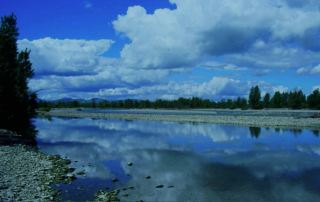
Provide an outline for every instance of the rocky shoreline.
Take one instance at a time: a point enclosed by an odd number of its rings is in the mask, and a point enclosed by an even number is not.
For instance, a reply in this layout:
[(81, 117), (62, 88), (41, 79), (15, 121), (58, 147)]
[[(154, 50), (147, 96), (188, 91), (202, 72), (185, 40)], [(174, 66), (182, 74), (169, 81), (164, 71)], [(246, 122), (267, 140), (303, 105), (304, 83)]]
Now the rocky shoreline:
[[(60, 110), (52, 110), (48, 112), (42, 112), (41, 115), (44, 116), (63, 117), (70, 118), (88, 118), (111, 119), (136, 120), (166, 121), (179, 122), (205, 123), (238, 125), (259, 127), (300, 128), (306, 128), (318, 130), (320, 129), (320, 116), (315, 116), (314, 114), (318, 115), (320, 112), (304, 111), (299, 112), (291, 110), (282, 111), (274, 110), (274, 112), (271, 110), (252, 110), (243, 112), (239, 111), (237, 115), (228, 114), (222, 115), (194, 114), (169, 114), (151, 113), (147, 114), (139, 113), (113, 113), (93, 112), (89, 112), (73, 109)], [(292, 116), (294, 115), (287, 116), (288, 112), (292, 113), (292, 114), (304, 112), (304, 114), (308, 114), (308, 116)]]
[[(0, 157), (1, 161), (0, 166), (0, 201), (8, 202), (11, 201), (59, 201), (59, 191), (52, 188), (51, 185), (59, 183), (70, 183), (73, 179), (72, 175), (68, 174), (70, 171), (69, 165), (71, 161), (63, 159), (58, 156), (50, 156), (38, 151), (35, 147), (19, 144), (14, 145), (0, 145)], [(2, 136), (10, 134), (10, 133), (3, 130), (0, 131)]]

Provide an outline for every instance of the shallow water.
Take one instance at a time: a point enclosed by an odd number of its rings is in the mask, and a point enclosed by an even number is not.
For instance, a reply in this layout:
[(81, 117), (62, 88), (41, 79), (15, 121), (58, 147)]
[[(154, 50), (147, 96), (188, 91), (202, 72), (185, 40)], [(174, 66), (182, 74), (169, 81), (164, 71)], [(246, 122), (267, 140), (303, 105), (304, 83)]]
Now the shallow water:
[[(39, 132), (37, 139), (38, 144), (41, 150), (50, 154), (58, 154), (73, 160), (72, 167), (76, 168), (76, 172), (85, 171), (86, 176), (80, 176), (70, 185), (61, 185), (63, 199), (77, 201), (92, 200), (95, 192), (101, 189), (108, 190), (121, 189), (119, 196), (122, 201), (205, 201), (256, 201), (320, 201), (320, 144), (319, 131), (303, 130), (289, 130), (207, 124), (177, 123), (170, 122), (148, 121), (105, 120), (95, 119), (70, 119), (52, 118), (51, 120), (43, 119), (36, 119), (35, 123)], [(120, 180), (115, 183), (111, 182), (114, 177)], [(128, 166), (128, 162), (132, 162), (133, 166)], [(163, 188), (155, 187), (163, 184)], [(150, 175), (150, 179), (145, 178)]]

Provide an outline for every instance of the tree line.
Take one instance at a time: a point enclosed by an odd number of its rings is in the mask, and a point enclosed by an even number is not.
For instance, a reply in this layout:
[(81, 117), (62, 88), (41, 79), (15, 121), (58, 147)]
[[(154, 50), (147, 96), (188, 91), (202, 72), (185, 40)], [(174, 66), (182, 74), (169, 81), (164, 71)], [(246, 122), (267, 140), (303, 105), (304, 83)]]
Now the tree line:
[(302, 90), (297, 90), (286, 92), (282, 92), (276, 91), (271, 97), (270, 93), (266, 93), (263, 97), (261, 97), (261, 93), (259, 88), (260, 87), (256, 86), (251, 88), (249, 95), (249, 106), (253, 109), (274, 108), (278, 108), (301, 109), (305, 108), (314, 109), (320, 109), (320, 93), (319, 89), (314, 90), (311, 94), (306, 96), (303, 92)]
[(214, 101), (207, 99), (202, 99), (197, 97), (187, 98), (181, 98), (174, 100), (170, 100), (158, 99), (153, 101), (147, 100), (137, 100), (131, 99), (111, 101), (105, 100), (94, 99), (87, 101), (76, 100), (44, 101), (40, 101), (38, 105), (44, 109), (55, 108), (122, 108), (126, 109), (133, 108), (137, 108), (172, 109), (186, 109), (205, 108), (228, 109), (256, 109), (279, 108), (301, 109), (303, 108), (316, 109), (320, 109), (320, 93), (319, 89), (313, 91), (310, 95), (306, 96), (301, 90), (296, 90), (288, 92), (280, 92), (278, 91), (273, 94), (267, 93), (262, 97), (259, 86), (255, 86), (251, 88), (248, 99), (247, 98), (239, 97), (235, 99), (223, 99), (219, 101)]

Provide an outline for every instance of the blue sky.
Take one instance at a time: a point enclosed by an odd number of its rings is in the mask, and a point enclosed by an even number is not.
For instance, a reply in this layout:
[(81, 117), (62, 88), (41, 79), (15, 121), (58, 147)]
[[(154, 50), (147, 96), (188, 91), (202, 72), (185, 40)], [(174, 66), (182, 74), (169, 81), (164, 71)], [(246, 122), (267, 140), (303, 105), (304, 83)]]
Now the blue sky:
[(212, 99), (246, 96), (251, 86), (259, 85), (263, 92), (285, 91), (300, 88), (307, 93), (320, 86), (319, 78), (320, 74), (320, 2), (316, 0), (172, 0), (86, 0), (57, 0), (53, 1), (33, 0), (0, 0), (0, 16), (6, 15), (13, 12), (17, 15), (20, 34), (18, 47), (31, 49), (31, 59), (34, 65), (36, 75), (30, 82), (30, 87), (38, 92), (39, 96), (44, 99), (56, 99), (68, 97), (89, 99), (94, 98), (117, 99), (131, 98), (140, 99), (154, 99), (159, 98), (170, 99), (195, 96)]

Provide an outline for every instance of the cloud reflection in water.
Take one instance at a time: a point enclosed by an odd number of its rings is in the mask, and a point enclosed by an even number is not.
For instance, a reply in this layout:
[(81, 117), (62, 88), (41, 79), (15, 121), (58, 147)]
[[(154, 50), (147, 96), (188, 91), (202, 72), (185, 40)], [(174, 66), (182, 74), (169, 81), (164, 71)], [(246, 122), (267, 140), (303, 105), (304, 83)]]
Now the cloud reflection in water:
[[(137, 121), (86, 119), (63, 119), (53, 118), (52, 121), (37, 118), (36, 122), (39, 132), (38, 141), (41, 149), (46, 152), (65, 156), (80, 162), (72, 164), (79, 169), (84, 169), (87, 174), (82, 180), (90, 179), (105, 180), (110, 187), (110, 178), (115, 177), (120, 179), (120, 187), (135, 186), (134, 190), (123, 192), (129, 193), (129, 197), (122, 197), (123, 202), (142, 199), (146, 201), (268, 201), (315, 201), (320, 199), (319, 176), (314, 170), (320, 169), (320, 161), (319, 150), (320, 140), (310, 131), (302, 131), (298, 136), (290, 130), (280, 130), (280, 134), (273, 130), (259, 129), (250, 130), (246, 127), (205, 124), (200, 124), (147, 121)], [(126, 162), (134, 162), (134, 166), (128, 167)], [(161, 189), (154, 188), (160, 184), (165, 186)], [(259, 135), (251, 136), (250, 132), (256, 134), (258, 130)], [(88, 193), (88, 200), (94, 193)], [(152, 179), (144, 179), (150, 175)]]

